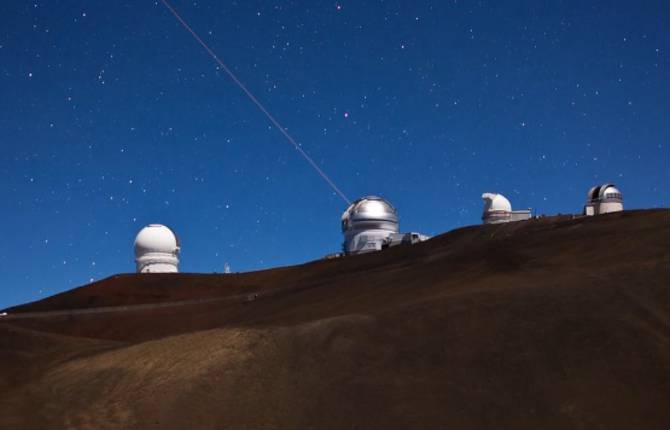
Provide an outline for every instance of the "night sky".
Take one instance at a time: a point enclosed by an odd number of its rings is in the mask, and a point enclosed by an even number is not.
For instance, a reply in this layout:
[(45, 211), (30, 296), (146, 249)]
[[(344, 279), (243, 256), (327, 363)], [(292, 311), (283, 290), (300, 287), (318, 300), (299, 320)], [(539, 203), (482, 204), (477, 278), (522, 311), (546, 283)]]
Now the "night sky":
[[(670, 119), (670, 2), (618, 1), (367, 1), (319, 2), (172, 0), (172, 4), (351, 200), (371, 193), (386, 197), (398, 208), (402, 230), (433, 235), (480, 222), (483, 191), (506, 194), (515, 208), (531, 208), (537, 214), (580, 213), (589, 187), (611, 180), (622, 189), (626, 209), (670, 206)], [(222, 272), (227, 261), (235, 272), (311, 261), (341, 248), (340, 215), (347, 207), (159, 1), (31, 1), (7, 0), (0, 2), (0, 200), (2, 207), (0, 254), (0, 308), (39, 298), (118, 273), (134, 271), (132, 244), (138, 229), (151, 222), (168, 224), (182, 238), (181, 272)]]

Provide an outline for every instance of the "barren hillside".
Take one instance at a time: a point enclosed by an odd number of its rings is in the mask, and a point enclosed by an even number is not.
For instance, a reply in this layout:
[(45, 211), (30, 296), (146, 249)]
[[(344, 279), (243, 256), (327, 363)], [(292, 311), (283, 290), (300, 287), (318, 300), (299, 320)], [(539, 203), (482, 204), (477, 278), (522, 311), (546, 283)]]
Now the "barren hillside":
[(223, 275), (210, 274), (119, 275), (30, 304), (8, 309), (9, 315), (0, 319), (0, 428), (360, 428), (550, 429), (555, 428), (669, 428), (670, 416), (670, 210), (628, 211), (591, 218), (552, 217), (502, 225), (476, 226), (452, 231), (421, 244), (394, 248), (382, 252), (251, 273)]

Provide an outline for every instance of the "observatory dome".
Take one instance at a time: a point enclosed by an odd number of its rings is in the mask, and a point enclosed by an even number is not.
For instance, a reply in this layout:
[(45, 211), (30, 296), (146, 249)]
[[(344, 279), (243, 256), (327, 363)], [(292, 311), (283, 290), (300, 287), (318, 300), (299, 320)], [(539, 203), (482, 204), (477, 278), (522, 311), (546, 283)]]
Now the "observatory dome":
[(586, 215), (594, 215), (612, 212), (623, 211), (623, 199), (621, 191), (613, 184), (608, 183), (598, 186), (592, 187), (587, 194), (587, 202), (584, 211)]
[(531, 213), (530, 209), (516, 210), (512, 210), (512, 206), (509, 200), (501, 194), (495, 193), (485, 193), (481, 196), (484, 201), (484, 207), (482, 219), (485, 224), (492, 224), (526, 220), (531, 219)]
[(494, 193), (484, 193), (482, 197), (484, 204), (482, 219), (485, 224), (493, 224), (507, 222), (511, 221), (512, 213), (512, 207), (510, 202), (507, 198), (500, 194)]
[(359, 253), (379, 250), (388, 243), (391, 237), (399, 231), (399, 225), (397, 211), (387, 200), (377, 196), (366, 196), (355, 201), (346, 209), (341, 218), (341, 224), (345, 239), (343, 246), (345, 253)]
[(605, 184), (603, 185), (594, 187), (590, 189), (587, 196), (587, 200), (592, 202), (601, 201), (607, 199), (613, 199), (622, 200), (622, 195), (619, 189), (613, 184)]
[(150, 272), (178, 272), (177, 266), (179, 261), (177, 256), (180, 250), (180, 245), (177, 236), (166, 226), (159, 224), (150, 224), (142, 229), (138, 234), (134, 242), (135, 259), (137, 266), (137, 272), (145, 273)]
[(342, 215), (342, 230), (346, 231), (364, 223), (368, 227), (372, 227), (376, 224), (385, 228), (390, 228), (397, 232), (398, 230), (398, 218), (396, 209), (386, 200), (380, 197), (374, 196), (366, 196), (353, 202)]
[(501, 194), (493, 193), (485, 193), (481, 196), (484, 201), (484, 213), (491, 212), (496, 212), (500, 211), (505, 212), (512, 212), (512, 206), (510, 202), (506, 197)]

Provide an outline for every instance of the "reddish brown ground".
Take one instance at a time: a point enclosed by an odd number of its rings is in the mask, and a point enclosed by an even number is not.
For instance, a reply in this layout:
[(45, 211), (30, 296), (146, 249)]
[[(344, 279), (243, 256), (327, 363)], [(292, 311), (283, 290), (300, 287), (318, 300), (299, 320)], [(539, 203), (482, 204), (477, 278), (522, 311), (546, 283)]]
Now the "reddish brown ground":
[(670, 429), (670, 210), (624, 212), (588, 219), (550, 218), (497, 226), (479, 226), (456, 230), (419, 245), (395, 248), (379, 253), (245, 274), (225, 275), (122, 275), (10, 310), (10, 314), (30, 312), (223, 298), (217, 301), (92, 314), (75, 314), (18, 319), (0, 318), (0, 428), (226, 428), (351, 429), (387, 428)]

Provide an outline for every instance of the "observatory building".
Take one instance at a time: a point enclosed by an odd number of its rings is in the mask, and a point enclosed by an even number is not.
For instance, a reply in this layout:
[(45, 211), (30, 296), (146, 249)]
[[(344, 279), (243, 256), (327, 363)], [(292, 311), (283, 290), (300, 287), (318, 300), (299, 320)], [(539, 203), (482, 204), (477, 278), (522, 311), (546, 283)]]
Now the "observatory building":
[(135, 240), (134, 245), (136, 268), (136, 273), (174, 273), (178, 272), (178, 254), (180, 250), (180, 245), (177, 236), (166, 226), (159, 224), (150, 224), (142, 229), (138, 234)]
[(484, 201), (484, 208), (482, 218), (484, 224), (491, 224), (504, 223), (508, 222), (526, 220), (531, 218), (531, 213), (530, 209), (513, 211), (510, 201), (501, 194), (493, 193), (485, 193), (481, 196)]
[(346, 209), (341, 218), (344, 237), (343, 250), (345, 254), (356, 254), (381, 250), (388, 247), (406, 243), (411, 244), (427, 240), (429, 236), (417, 233), (399, 233), (399, 223), (396, 209), (385, 199), (375, 196), (366, 196), (355, 201)]
[(592, 187), (587, 194), (587, 201), (584, 207), (584, 215), (589, 216), (613, 212), (623, 211), (623, 201), (621, 192), (616, 187), (614, 184), (603, 184), (603, 185)]

